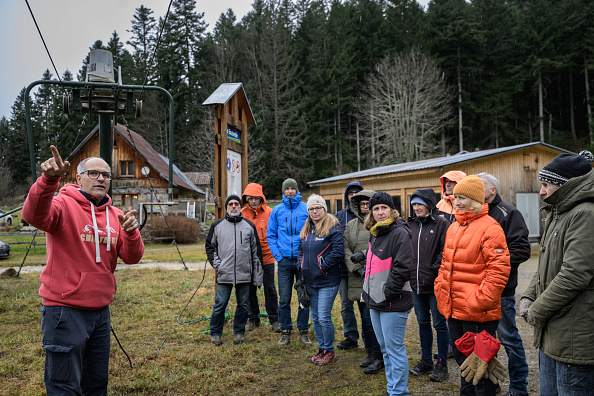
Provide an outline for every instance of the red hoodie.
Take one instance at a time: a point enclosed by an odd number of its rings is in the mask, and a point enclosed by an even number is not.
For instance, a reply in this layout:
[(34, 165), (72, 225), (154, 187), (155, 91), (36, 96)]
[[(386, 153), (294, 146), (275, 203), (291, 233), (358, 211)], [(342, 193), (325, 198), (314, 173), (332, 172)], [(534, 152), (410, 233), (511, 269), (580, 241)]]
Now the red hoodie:
[[(244, 218), (249, 220), (255, 225), (258, 232), (258, 236), (260, 241), (263, 258), (263, 265), (274, 264), (275, 260), (273, 255), (268, 245), (267, 238), (267, 226), (269, 217), (272, 209), (267, 206), (265, 197), (261, 185), (257, 183), (251, 183), (246, 186), (242, 196), (242, 205), (246, 206), (242, 208), (241, 212)], [(255, 210), (250, 207), (246, 196), (254, 196), (259, 197), (263, 200), (256, 210)]]
[(46, 232), (47, 264), (40, 276), (41, 286), (39, 291), (43, 304), (49, 306), (67, 306), (82, 309), (100, 309), (110, 304), (114, 297), (116, 289), (116, 281), (114, 275), (118, 256), (127, 264), (137, 264), (143, 256), (144, 247), (139, 230), (129, 233), (124, 232), (118, 220), (117, 213), (124, 213), (111, 205), (111, 198), (107, 195), (108, 201), (98, 206), (92, 205), (79, 189), (78, 185), (66, 184), (55, 198), (54, 195), (59, 183), (60, 177), (52, 178), (42, 175), (31, 188), (23, 207), (22, 214), (23, 219), (33, 226)]

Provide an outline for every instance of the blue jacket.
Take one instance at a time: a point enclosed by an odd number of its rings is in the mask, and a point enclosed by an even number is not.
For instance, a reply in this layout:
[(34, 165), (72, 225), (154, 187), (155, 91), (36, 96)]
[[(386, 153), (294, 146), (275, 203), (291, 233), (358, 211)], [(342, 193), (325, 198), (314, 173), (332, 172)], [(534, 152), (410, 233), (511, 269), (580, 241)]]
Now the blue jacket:
[(299, 191), (296, 196), (291, 198), (283, 197), (282, 204), (273, 208), (268, 221), (267, 234), (268, 244), (276, 261), (280, 262), (282, 258), (294, 259), (298, 258), (299, 234), (308, 216), (307, 207), (305, 203), (301, 202), (301, 196)]
[(357, 217), (350, 207), (350, 203), (348, 199), (348, 190), (353, 187), (358, 187), (359, 191), (363, 190), (362, 184), (356, 181), (354, 182), (349, 182), (345, 188), (344, 197), (344, 209), (338, 211), (335, 215), (338, 219), (341, 225), (343, 230), (344, 230), (349, 222)]
[(317, 236), (313, 223), (312, 228), (305, 238), (300, 239), (298, 262), (300, 265), (302, 274), (308, 286), (314, 288), (330, 287), (340, 284), (341, 280), (341, 267), (343, 266), (344, 250), (343, 234), (339, 225), (331, 229), (330, 233), (324, 237)]

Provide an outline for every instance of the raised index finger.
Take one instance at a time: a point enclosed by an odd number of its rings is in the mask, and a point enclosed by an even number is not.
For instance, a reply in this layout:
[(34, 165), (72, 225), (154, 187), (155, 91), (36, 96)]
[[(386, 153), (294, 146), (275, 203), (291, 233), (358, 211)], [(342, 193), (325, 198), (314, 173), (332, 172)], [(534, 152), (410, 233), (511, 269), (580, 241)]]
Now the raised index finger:
[(57, 166), (61, 168), (62, 166), (63, 168), (63, 163), (60, 155), (57, 149), (54, 145), (50, 145), (50, 148), (52, 152), (53, 156)]

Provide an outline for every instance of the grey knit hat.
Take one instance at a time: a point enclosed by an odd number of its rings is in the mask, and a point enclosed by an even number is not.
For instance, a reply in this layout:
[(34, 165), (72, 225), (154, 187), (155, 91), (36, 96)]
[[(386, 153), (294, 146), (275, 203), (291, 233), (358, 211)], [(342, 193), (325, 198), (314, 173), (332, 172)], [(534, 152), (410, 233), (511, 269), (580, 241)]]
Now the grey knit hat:
[(326, 202), (322, 196), (316, 194), (312, 194), (308, 199), (307, 204), (307, 209), (309, 210), (311, 206), (316, 205), (322, 206), (326, 212), (328, 211)]

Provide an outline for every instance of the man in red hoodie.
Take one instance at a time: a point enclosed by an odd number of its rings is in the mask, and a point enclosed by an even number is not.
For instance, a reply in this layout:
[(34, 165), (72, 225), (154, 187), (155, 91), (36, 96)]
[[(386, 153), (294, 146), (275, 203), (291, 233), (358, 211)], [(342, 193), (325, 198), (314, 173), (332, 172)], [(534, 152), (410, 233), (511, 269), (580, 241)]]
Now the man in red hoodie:
[[(251, 221), (256, 226), (261, 247), (263, 259), (263, 280), (265, 303), (268, 318), (274, 332), (280, 332), (280, 324), (278, 316), (278, 297), (275, 285), (275, 278), (274, 274), (275, 264), (275, 259), (268, 245), (266, 234), (268, 221), (272, 209), (267, 206), (266, 199), (263, 193), (262, 186), (256, 183), (251, 183), (246, 186), (242, 196), (242, 206), (244, 206), (241, 212), (243, 217)], [(252, 285), (250, 289), (249, 316), (249, 321), (247, 331), (252, 331), (255, 327), (259, 327), (260, 320), (259, 315), (260, 313), (256, 287)]]
[(54, 156), (41, 164), (42, 175), (32, 186), (23, 207), (22, 214), (23, 219), (37, 228), (46, 232), (47, 264), (41, 274), (41, 285), (39, 293), (42, 298), (42, 341), (46, 354), (44, 381), (48, 395), (81, 394), (107, 394), (111, 328), (109, 305), (114, 297), (116, 289), (115, 271), (118, 257), (128, 264), (135, 264), (142, 258), (144, 250), (134, 210), (125, 214), (111, 205), (111, 199), (107, 194), (112, 176), (110, 167), (103, 159), (95, 157), (85, 159), (78, 165), (76, 177), (78, 185), (66, 184), (55, 197), (61, 176), (70, 171), (69, 161), (63, 162), (56, 147), (50, 146)]

